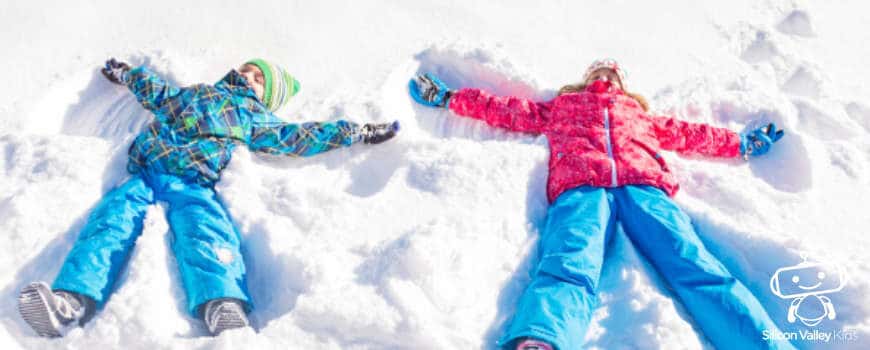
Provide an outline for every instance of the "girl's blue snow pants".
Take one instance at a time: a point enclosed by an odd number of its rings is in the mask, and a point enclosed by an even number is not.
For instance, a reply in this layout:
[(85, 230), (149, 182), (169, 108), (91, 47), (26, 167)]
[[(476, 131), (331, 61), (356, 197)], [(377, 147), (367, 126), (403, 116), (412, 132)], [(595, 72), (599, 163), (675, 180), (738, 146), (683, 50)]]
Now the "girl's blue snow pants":
[(52, 286), (56, 290), (64, 290), (83, 294), (93, 299), (101, 308), (113, 290), (116, 281), (128, 259), (141, 232), (147, 207), (157, 201), (164, 201), (168, 203), (166, 215), (172, 234), (172, 248), (179, 268), (183, 286), (186, 293), (188, 312), (197, 317), (199, 306), (214, 298), (235, 298), (241, 300), (250, 308), (250, 299), (247, 291), (245, 267), (240, 251), (240, 236), (224, 207), (218, 199), (213, 188), (186, 181), (178, 177), (164, 174), (134, 174), (131, 179), (106, 194), (90, 215)]
[(545, 227), (540, 236), (540, 260), (533, 271), (532, 280), (521, 296), (514, 316), (499, 343), (505, 345), (518, 338), (531, 337), (547, 341), (560, 350), (581, 350), (588, 325), (597, 303), (596, 294), (607, 242), (614, 231), (616, 221), (621, 222), (627, 235), (640, 252), (663, 277), (713, 345), (719, 349), (794, 349), (788, 341), (762, 340), (763, 330), (778, 331), (777, 327), (757, 300), (743, 284), (733, 277), (719, 261), (707, 251), (694, 230), (689, 217), (662, 191), (652, 186), (625, 186), (614, 188), (582, 187), (566, 191), (550, 206)]

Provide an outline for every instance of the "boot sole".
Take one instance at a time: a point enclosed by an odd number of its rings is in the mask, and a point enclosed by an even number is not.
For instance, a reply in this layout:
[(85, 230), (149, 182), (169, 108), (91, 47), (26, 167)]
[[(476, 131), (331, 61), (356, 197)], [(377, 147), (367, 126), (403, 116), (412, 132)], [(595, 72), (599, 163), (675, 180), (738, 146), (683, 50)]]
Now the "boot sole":
[(227, 313), (219, 316), (217, 321), (215, 327), (213, 334), (218, 335), (224, 331), (234, 329), (248, 327), (248, 321), (244, 319), (239, 315), (235, 313)]
[(27, 286), (21, 290), (18, 301), (19, 312), (27, 324), (40, 336), (54, 338), (62, 336), (57, 326), (59, 323), (53, 316), (53, 302), (48, 297), (54, 294), (42, 284), (34, 283)]

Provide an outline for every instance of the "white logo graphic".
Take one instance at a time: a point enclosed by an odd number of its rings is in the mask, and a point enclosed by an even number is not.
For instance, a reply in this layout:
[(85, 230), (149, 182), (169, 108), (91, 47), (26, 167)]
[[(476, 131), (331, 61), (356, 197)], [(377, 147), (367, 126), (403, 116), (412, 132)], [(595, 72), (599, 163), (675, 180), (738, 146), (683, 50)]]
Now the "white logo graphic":
[(807, 254), (801, 253), (802, 262), (794, 266), (779, 268), (770, 279), (770, 287), (773, 293), (782, 299), (793, 299), (788, 311), (788, 318), (789, 324), (799, 320), (805, 325), (810, 327), (818, 325), (825, 317), (833, 321), (836, 317), (836, 312), (833, 304), (829, 298), (823, 295), (840, 291), (845, 287), (847, 279), (845, 271), (841, 266), (807, 261)]

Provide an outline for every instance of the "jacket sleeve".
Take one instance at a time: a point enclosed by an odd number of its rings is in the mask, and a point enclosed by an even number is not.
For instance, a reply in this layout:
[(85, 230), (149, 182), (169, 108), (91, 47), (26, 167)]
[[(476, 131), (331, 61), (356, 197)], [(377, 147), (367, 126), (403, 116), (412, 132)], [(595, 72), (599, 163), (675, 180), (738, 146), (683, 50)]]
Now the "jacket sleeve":
[(705, 124), (688, 122), (665, 116), (652, 116), (653, 128), (655, 135), (663, 149), (677, 152), (684, 155), (700, 155), (714, 157), (732, 158), (740, 156), (740, 138), (738, 134), (726, 128), (715, 127)]
[(359, 141), (358, 124), (341, 120), (336, 122), (308, 122), (300, 124), (286, 123), (279, 123), (271, 125), (254, 125), (252, 131), (248, 147), (253, 151), (263, 152), (272, 154), (308, 157), (342, 147), (347, 147)]
[(455, 92), (449, 100), (449, 109), (460, 115), (481, 120), (492, 126), (513, 131), (532, 133), (541, 133), (549, 122), (550, 110), (550, 102), (541, 103), (515, 97), (505, 97), (493, 96), (486, 92), (478, 89), (462, 89)]
[(178, 111), (181, 104), (176, 97), (180, 95), (183, 90), (175, 86), (143, 66), (139, 66), (129, 71), (129, 76), (130, 80), (127, 85), (136, 98), (142, 105), (142, 106), (158, 115), (174, 116)]

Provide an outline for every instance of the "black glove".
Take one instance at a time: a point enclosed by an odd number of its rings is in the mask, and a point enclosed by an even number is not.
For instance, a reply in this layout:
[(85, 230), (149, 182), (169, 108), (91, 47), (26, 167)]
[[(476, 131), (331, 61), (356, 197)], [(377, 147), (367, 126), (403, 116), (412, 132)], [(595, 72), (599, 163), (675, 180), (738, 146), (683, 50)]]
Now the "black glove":
[(101, 72), (110, 82), (121, 85), (125, 85), (129, 82), (130, 78), (128, 73), (131, 68), (127, 63), (118, 61), (114, 57), (105, 62), (105, 67), (101, 69)]
[(361, 140), (367, 144), (378, 144), (393, 138), (400, 129), (400, 125), (398, 121), (391, 122), (393, 123), (373, 124), (366, 124), (361, 127), (359, 133), (360, 131)]

